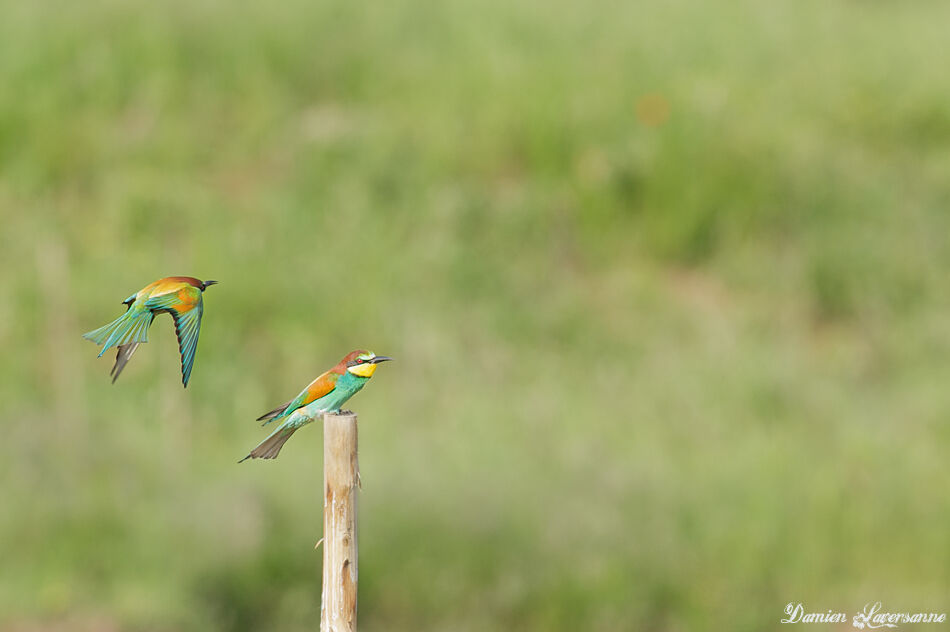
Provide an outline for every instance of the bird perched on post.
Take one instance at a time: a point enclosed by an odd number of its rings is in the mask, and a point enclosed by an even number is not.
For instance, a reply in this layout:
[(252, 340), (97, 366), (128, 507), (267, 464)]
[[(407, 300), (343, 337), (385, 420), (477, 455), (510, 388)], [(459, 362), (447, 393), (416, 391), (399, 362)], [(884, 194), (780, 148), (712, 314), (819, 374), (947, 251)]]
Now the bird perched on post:
[(83, 337), (103, 346), (99, 358), (111, 347), (117, 347), (116, 360), (111, 372), (113, 384), (139, 345), (148, 341), (148, 330), (156, 315), (165, 312), (170, 313), (174, 321), (181, 355), (182, 383), (187, 387), (193, 367), (203, 311), (202, 294), (206, 288), (219, 282), (212, 280), (204, 281), (191, 277), (177, 276), (160, 279), (148, 285), (122, 302), (128, 307), (126, 313), (107, 325), (87, 333)]
[(371, 352), (362, 350), (356, 350), (346, 355), (336, 366), (319, 376), (293, 399), (258, 418), (265, 426), (274, 421), (283, 420), (279, 427), (239, 462), (252, 458), (272, 459), (277, 457), (283, 445), (296, 430), (320, 418), (324, 413), (335, 412), (368, 382), (373, 375), (379, 363), (392, 360), (388, 357), (378, 356)]

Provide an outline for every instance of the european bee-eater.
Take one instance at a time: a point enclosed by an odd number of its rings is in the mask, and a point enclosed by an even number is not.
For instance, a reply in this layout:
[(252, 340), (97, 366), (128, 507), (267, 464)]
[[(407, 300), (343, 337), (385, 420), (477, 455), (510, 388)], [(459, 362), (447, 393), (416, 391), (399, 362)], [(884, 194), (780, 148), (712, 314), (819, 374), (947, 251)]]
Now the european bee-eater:
[(82, 335), (83, 337), (103, 346), (99, 358), (111, 347), (117, 347), (116, 360), (111, 372), (113, 384), (139, 345), (148, 342), (148, 330), (157, 313), (168, 312), (173, 318), (180, 349), (183, 386), (187, 387), (194, 362), (203, 310), (202, 294), (206, 288), (218, 282), (212, 280), (204, 281), (191, 277), (177, 276), (160, 279), (148, 285), (122, 302), (128, 307), (126, 313), (107, 325)]
[(250, 458), (272, 459), (277, 457), (283, 445), (296, 430), (322, 417), (324, 413), (335, 412), (368, 382), (373, 375), (379, 363), (391, 360), (389, 357), (379, 356), (365, 350), (357, 350), (348, 354), (335, 366), (315, 379), (294, 399), (259, 417), (258, 421), (264, 421), (263, 426), (277, 420), (284, 420), (277, 429), (248, 454), (241, 462)]

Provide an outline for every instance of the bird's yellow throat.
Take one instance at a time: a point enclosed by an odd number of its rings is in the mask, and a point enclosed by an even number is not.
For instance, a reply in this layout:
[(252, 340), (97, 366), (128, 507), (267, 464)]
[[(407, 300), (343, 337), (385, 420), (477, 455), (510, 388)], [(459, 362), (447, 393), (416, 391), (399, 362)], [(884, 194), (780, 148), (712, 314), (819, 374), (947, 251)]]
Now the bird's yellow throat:
[(378, 365), (369, 363), (355, 365), (346, 369), (351, 373), (360, 377), (369, 378), (373, 375)]

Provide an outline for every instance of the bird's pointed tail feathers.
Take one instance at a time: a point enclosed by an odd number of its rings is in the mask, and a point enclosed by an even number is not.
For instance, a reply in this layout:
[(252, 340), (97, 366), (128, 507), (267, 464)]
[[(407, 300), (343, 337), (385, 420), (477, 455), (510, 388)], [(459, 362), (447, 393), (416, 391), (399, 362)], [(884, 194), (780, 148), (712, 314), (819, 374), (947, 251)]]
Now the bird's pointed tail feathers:
[(117, 349), (116, 359), (111, 372), (113, 385), (138, 347), (140, 343), (133, 342), (128, 344), (118, 346)]
[(103, 355), (111, 347), (135, 343), (139, 344), (148, 342), (147, 331), (154, 317), (150, 311), (142, 311), (131, 309), (124, 314), (110, 323), (95, 330), (85, 333), (82, 337), (104, 346), (99, 356)]
[(251, 458), (272, 459), (276, 458), (284, 444), (297, 429), (295, 426), (284, 426), (282, 425), (256, 447), (243, 459), (239, 463)]

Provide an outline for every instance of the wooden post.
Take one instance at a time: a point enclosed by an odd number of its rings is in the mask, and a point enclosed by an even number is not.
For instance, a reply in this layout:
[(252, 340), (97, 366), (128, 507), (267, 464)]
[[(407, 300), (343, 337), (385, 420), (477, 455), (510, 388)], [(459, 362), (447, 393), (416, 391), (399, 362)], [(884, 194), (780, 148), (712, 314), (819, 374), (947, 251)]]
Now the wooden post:
[(321, 632), (356, 632), (358, 560), (357, 533), (357, 490), (359, 475), (357, 448), (357, 416), (350, 414), (326, 414), (323, 421), (324, 429), (324, 499), (323, 566), (321, 614)]

